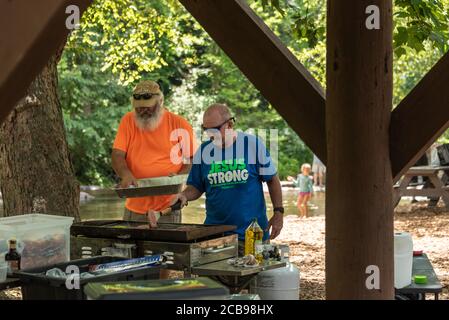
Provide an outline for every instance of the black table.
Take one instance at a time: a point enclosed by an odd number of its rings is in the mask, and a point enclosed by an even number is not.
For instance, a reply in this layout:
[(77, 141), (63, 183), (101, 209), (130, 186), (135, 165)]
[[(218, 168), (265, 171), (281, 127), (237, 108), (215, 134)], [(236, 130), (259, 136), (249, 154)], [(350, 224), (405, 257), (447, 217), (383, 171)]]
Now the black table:
[(8, 277), (5, 282), (1, 282), (0, 285), (0, 291), (9, 289), (22, 286), (20, 280), (17, 278), (10, 278)]
[(426, 254), (421, 254), (423, 255), (413, 257), (412, 277), (415, 275), (423, 275), (427, 276), (427, 284), (415, 284), (412, 280), (412, 283), (408, 286), (400, 289), (396, 289), (396, 294), (409, 295), (415, 295), (421, 297), (422, 300), (425, 300), (426, 293), (435, 294), (435, 300), (438, 300), (439, 295), (442, 291), (442, 286), (436, 275), (432, 266)]
[(285, 267), (287, 262), (283, 261), (266, 261), (257, 266), (251, 267), (238, 267), (228, 264), (227, 260), (220, 261), (207, 264), (192, 268), (192, 273), (199, 276), (206, 276), (218, 281), (219, 282), (229, 288), (229, 289), (232, 294), (236, 294), (246, 287), (255, 276), (260, 272)]

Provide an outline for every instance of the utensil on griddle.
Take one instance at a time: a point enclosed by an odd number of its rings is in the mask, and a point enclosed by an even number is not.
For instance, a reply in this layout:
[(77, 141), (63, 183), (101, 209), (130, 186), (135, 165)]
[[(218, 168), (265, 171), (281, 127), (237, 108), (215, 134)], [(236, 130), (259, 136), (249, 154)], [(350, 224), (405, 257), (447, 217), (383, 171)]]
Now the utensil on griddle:
[(157, 212), (152, 211), (147, 213), (147, 215), (149, 222), (150, 228), (157, 228), (157, 222), (161, 216), (169, 214), (174, 211), (179, 210), (182, 208), (181, 202), (179, 199), (177, 202), (167, 208)]

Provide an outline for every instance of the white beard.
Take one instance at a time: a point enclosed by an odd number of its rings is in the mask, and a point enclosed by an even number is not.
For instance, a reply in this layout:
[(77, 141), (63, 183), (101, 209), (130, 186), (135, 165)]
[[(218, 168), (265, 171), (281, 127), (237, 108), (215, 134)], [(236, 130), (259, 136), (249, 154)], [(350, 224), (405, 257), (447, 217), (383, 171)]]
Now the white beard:
[(162, 116), (164, 112), (164, 110), (161, 106), (158, 110), (152, 117), (148, 118), (141, 118), (137, 112), (135, 114), (135, 118), (136, 124), (138, 128), (144, 131), (154, 131), (159, 125), (162, 119)]

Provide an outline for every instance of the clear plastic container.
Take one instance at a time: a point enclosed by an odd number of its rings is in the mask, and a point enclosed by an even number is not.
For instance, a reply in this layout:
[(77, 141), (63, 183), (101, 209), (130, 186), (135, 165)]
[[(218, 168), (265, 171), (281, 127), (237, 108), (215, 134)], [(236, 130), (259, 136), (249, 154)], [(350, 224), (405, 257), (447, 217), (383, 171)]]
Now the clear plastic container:
[(40, 214), (27, 214), (24, 215), (0, 218), (0, 251), (8, 247), (8, 241), (11, 239), (16, 239), (18, 243), (17, 249), (21, 256), (21, 269), (26, 269), (70, 261), (70, 226), (72, 225), (74, 218), (70, 217), (57, 216)]
[(6, 263), (4, 258), (4, 254), (0, 253), (0, 283), (5, 282), (7, 277), (7, 263)]

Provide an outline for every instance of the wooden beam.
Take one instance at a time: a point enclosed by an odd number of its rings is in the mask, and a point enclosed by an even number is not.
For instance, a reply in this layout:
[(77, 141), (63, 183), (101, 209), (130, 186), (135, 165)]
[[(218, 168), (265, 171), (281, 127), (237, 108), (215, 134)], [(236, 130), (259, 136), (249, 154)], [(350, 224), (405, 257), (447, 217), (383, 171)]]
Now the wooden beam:
[(449, 78), (449, 53), (446, 53), (443, 57), (406, 97), (392, 112), (390, 131), (391, 147), (390, 149), (394, 182), (398, 181), (403, 174), (422, 156), (435, 140), (439, 138), (449, 126), (449, 92), (448, 88)]
[[(328, 0), (327, 31), (327, 95), (326, 99), (327, 149), (328, 156), (326, 194), (326, 299), (394, 299), (393, 274), (393, 187), (389, 153), (389, 126), (392, 104), (393, 81), (392, 36), (393, 23), (392, 14), (392, 0)], [(369, 5), (376, 5), (380, 10), (380, 29), (369, 30), (365, 23), (369, 15), (365, 13)]]
[(289, 125), (324, 163), (326, 162), (325, 110), (324, 90), (320, 85), (279, 39), (246, 3), (244, 0), (179, 0), (209, 34), (268, 101), (272, 104)]
[(66, 27), (66, 20), (69, 15), (65, 13), (68, 5), (78, 5), (81, 14), (90, 4), (92, 0), (42, 0), (36, 1), (20, 0), (2, 1), (0, 5), (0, 122), (4, 119), (23, 96), (31, 83), (43, 68), (51, 56), (66, 39), (69, 31)]

